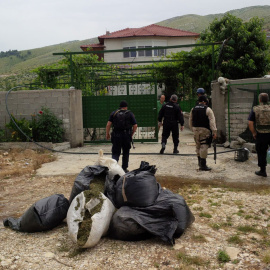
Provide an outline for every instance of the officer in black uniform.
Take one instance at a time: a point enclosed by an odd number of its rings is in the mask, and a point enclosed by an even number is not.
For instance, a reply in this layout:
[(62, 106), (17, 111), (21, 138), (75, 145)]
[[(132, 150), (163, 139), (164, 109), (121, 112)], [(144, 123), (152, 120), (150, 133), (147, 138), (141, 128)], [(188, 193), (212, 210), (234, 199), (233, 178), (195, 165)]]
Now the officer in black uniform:
[(260, 167), (260, 171), (256, 171), (255, 174), (259, 176), (267, 177), (266, 169), (267, 163), (267, 151), (270, 145), (270, 110), (269, 97), (267, 93), (261, 93), (259, 96), (259, 105), (253, 107), (248, 118), (248, 122), (249, 128), (253, 136), (256, 141), (256, 149), (258, 161), (258, 166)]
[[(119, 109), (111, 113), (108, 121), (106, 127), (106, 137), (108, 141), (111, 137), (112, 147), (112, 158), (118, 162), (121, 152), (122, 148), (122, 167), (125, 172), (128, 172), (129, 152), (131, 147), (132, 137), (136, 131), (137, 127), (137, 123), (133, 113), (126, 109), (128, 105), (126, 101), (121, 101), (120, 104)], [(113, 131), (110, 137), (110, 129), (113, 125)]]
[(169, 102), (162, 106), (162, 107), (159, 112), (158, 119), (160, 126), (163, 118), (164, 118), (163, 123), (162, 142), (161, 140), (162, 146), (162, 147), (159, 154), (163, 154), (166, 146), (167, 140), (170, 135), (171, 130), (172, 132), (172, 137), (174, 145), (174, 148), (173, 153), (177, 154), (178, 153), (179, 153), (178, 149), (179, 139), (179, 129), (178, 125), (180, 122), (181, 126), (181, 131), (183, 131), (184, 127), (184, 119), (183, 114), (180, 107), (177, 103), (178, 98), (176, 95), (172, 95)]

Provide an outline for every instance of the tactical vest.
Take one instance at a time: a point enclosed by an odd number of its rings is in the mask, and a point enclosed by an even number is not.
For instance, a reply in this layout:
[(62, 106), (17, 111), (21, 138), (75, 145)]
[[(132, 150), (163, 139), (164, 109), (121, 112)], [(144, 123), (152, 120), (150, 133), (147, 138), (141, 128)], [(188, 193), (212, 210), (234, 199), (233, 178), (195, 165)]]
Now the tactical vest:
[(164, 120), (169, 121), (174, 121), (178, 120), (177, 117), (177, 107), (178, 105), (172, 102), (167, 102), (169, 103), (165, 104), (164, 119)]
[(114, 115), (113, 118), (113, 127), (115, 132), (127, 131), (131, 130), (132, 126), (131, 122), (130, 121), (130, 114), (131, 112), (127, 110), (117, 110)]
[(192, 123), (193, 127), (202, 127), (206, 128), (210, 130), (209, 119), (206, 113), (207, 106), (206, 106), (202, 104), (199, 104), (195, 106), (192, 111)]
[(258, 105), (253, 107), (253, 110), (255, 114), (256, 128), (256, 130), (260, 133), (270, 133), (270, 106), (269, 104), (265, 104), (263, 105)]

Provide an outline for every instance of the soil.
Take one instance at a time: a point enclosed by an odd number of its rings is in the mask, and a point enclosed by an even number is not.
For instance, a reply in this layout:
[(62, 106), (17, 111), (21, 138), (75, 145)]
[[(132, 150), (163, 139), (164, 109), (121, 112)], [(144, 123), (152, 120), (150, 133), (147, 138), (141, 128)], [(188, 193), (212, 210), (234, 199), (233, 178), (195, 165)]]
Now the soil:
[[(56, 193), (64, 195), (69, 198), (74, 181), (79, 172), (87, 165), (94, 165), (98, 157), (97, 152), (101, 149), (110, 156), (111, 144), (89, 145), (85, 147), (67, 150), (75, 154), (37, 152), (32, 150), (8, 151), (0, 151), (0, 265), (0, 269), (140, 269), (268, 269), (270, 261), (270, 229), (269, 225), (270, 215), (270, 176), (266, 178), (255, 176), (254, 171), (258, 169), (256, 154), (252, 153), (246, 162), (238, 162), (234, 160), (234, 151), (219, 146), (216, 164), (213, 158), (213, 149), (209, 149), (208, 166), (213, 167), (211, 172), (199, 172), (192, 133), (187, 130), (180, 134), (180, 154), (172, 155), (173, 146), (172, 141), (168, 141), (164, 155), (159, 155), (160, 143), (135, 143), (135, 149), (131, 149), (129, 170), (137, 169), (142, 161), (146, 161), (151, 165), (156, 165), (157, 170), (156, 175), (157, 181), (164, 187), (182, 195), (185, 199), (195, 217), (195, 221), (177, 241), (173, 247), (155, 238), (137, 242), (127, 242), (115, 240), (105, 237), (101, 239), (98, 245), (91, 249), (81, 250), (69, 239), (65, 222), (60, 226), (50, 231), (39, 233), (20, 233), (4, 227), (2, 221), (8, 217), (20, 217), (32, 204), (41, 199)], [(225, 252), (230, 255), (229, 260), (218, 258), (219, 252)]]

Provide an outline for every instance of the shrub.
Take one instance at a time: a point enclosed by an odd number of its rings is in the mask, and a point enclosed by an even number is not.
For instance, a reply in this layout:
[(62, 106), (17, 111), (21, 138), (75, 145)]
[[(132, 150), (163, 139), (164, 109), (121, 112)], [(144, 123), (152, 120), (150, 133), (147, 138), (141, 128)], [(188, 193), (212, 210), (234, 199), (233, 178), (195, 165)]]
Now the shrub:
[[(32, 120), (27, 120), (23, 118), (19, 120), (12, 115), (14, 122), (11, 120), (6, 126), (11, 132), (11, 141), (28, 141), (31, 139), (38, 142), (49, 142), (58, 143), (63, 141), (64, 130), (63, 127), (63, 121), (57, 118), (48, 108), (42, 107), (42, 109), (37, 116), (32, 114)], [(0, 134), (0, 141), (1, 139), (1, 132)]]
[[(11, 141), (27, 141), (26, 135), (31, 138), (32, 136), (32, 132), (31, 123), (27, 120), (24, 118), (19, 119), (21, 120), (16, 119), (12, 114), (11, 116), (14, 120), (13, 122), (11, 118), (10, 122), (5, 126), (11, 131)], [(18, 128), (19, 126), (19, 130)]]
[(33, 126), (33, 130), (34, 140), (45, 142), (51, 142), (55, 143), (62, 142), (63, 140), (64, 129), (63, 128), (63, 121), (57, 118), (48, 108), (42, 107), (42, 109), (39, 113), (37, 117), (37, 120), (34, 116), (32, 120)]

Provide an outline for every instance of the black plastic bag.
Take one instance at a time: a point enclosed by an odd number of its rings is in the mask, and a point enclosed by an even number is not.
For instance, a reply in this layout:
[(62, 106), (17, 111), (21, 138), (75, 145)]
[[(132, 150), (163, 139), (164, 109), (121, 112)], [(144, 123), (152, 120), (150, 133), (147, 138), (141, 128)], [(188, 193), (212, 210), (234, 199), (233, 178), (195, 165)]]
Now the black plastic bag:
[(84, 191), (90, 189), (90, 185), (91, 181), (93, 181), (95, 177), (103, 177), (104, 179), (104, 185), (105, 183), (106, 175), (108, 171), (108, 168), (104, 166), (95, 165), (93, 166), (86, 166), (79, 174), (76, 178), (73, 185), (69, 200), (70, 204), (74, 198), (79, 194)]
[(69, 201), (65, 198), (63, 194), (56, 194), (45, 198), (38, 201), (29, 208), (21, 217), (17, 219), (12, 217), (8, 218), (3, 221), (4, 226), (7, 226), (14, 230), (24, 232), (37, 232), (44, 231), (52, 229), (60, 224), (66, 217), (69, 206)]
[(154, 174), (149, 171), (135, 171), (126, 174), (119, 179), (116, 183), (115, 188), (115, 205), (117, 209), (123, 206), (132, 206), (145, 207), (154, 204), (157, 198), (159, 193), (158, 184), (154, 175)]
[(111, 221), (108, 234), (112, 236), (115, 239), (127, 241), (137, 241), (147, 239), (152, 237), (153, 235), (150, 233), (136, 222), (131, 216), (130, 218), (130, 207), (124, 206), (123, 206), (115, 212), (111, 220)]
[[(120, 223), (118, 221), (121, 219), (112, 219), (112, 223), (110, 226), (110, 236), (117, 239), (128, 240), (138, 233), (139, 238), (141, 234), (141, 230), (137, 231), (132, 231), (132, 228), (138, 228), (134, 225), (136, 224), (151, 234), (158, 237), (162, 240), (171, 244), (174, 244), (174, 239), (179, 237), (183, 234), (187, 227), (193, 223), (195, 219), (183, 197), (168, 190), (164, 190), (160, 188), (160, 192), (155, 204), (145, 207), (122, 207), (120, 212), (122, 216)], [(128, 223), (130, 227), (130, 234), (128, 234), (127, 230), (121, 223), (127, 224)]]

